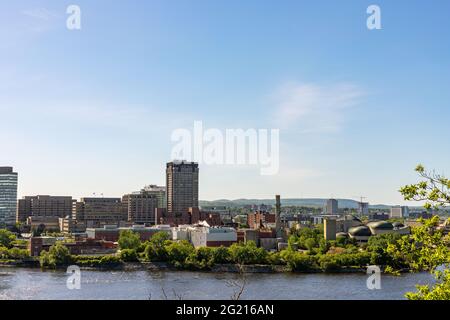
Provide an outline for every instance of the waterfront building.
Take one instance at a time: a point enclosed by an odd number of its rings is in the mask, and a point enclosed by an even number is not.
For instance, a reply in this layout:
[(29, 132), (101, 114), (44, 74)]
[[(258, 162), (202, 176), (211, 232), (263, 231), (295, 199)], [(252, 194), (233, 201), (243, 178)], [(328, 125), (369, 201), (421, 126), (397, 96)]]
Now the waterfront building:
[(194, 247), (222, 247), (220, 246), (228, 247), (237, 242), (237, 234), (235, 228), (225, 227), (212, 227), (205, 225), (207, 226), (200, 226), (190, 229), (190, 236), (191, 242)]
[[(101, 240), (89, 239), (76, 239), (75, 242), (63, 242), (63, 245), (69, 249), (70, 254), (77, 255), (87, 255), (110, 254), (117, 252), (117, 246), (114, 242)], [(56, 243), (57, 239), (54, 237), (32, 237), (28, 243), (28, 248), (31, 256), (39, 256), (42, 251), (48, 251), (50, 247)]]
[(356, 240), (360, 242), (364, 242), (368, 241), (370, 237), (380, 234), (394, 234), (407, 235), (411, 233), (411, 228), (400, 223), (393, 224), (389, 222), (385, 221), (377, 221), (375, 222), (370, 222), (366, 225), (362, 224), (359, 226), (354, 227), (349, 229), (348, 233), (349, 237)]
[(139, 234), (141, 241), (146, 241), (150, 239), (153, 235), (159, 232), (166, 232), (172, 239), (172, 230), (170, 226), (160, 225), (159, 226), (147, 227), (139, 225), (134, 225), (130, 227), (118, 227), (115, 225), (106, 225), (101, 228), (87, 228), (86, 231), (88, 239), (104, 240), (107, 241), (117, 242), (120, 236), (120, 232), (125, 230), (129, 230), (135, 233)]
[(183, 161), (174, 161), (166, 164), (166, 180), (167, 202), (167, 212), (179, 214), (180, 213), (187, 212), (190, 207), (198, 207), (199, 197), (199, 168), (198, 163)]
[(13, 226), (15, 223), (15, 218), (17, 207), (17, 196), (18, 178), (18, 174), (14, 172), (12, 167), (0, 167), (0, 229), (9, 226)]
[(59, 196), (39, 195), (37, 196), (26, 196), (18, 200), (17, 212), (16, 219), (17, 222), (24, 222), (30, 217), (51, 217), (62, 218), (72, 214), (73, 207), (75, 202), (71, 196)]

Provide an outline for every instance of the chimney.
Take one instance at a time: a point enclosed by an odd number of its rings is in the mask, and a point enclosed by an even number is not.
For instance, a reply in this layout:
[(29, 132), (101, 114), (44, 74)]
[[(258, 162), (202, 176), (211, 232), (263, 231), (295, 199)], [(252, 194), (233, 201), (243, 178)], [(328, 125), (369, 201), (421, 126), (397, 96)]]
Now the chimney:
[(281, 210), (281, 206), (280, 195), (276, 195), (276, 207), (275, 211), (276, 227), (276, 233), (278, 238), (282, 237), (281, 218), (280, 219)]

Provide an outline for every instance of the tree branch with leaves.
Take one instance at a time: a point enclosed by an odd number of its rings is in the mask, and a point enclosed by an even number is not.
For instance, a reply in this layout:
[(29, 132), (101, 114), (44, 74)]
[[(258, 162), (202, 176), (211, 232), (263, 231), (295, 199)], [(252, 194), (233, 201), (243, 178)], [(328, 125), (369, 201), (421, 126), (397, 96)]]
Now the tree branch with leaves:
[(444, 176), (433, 171), (427, 171), (423, 165), (419, 164), (415, 170), (423, 180), (415, 184), (407, 185), (401, 188), (400, 191), (406, 201), (425, 201), (424, 206), (426, 209), (444, 207), (450, 205), (450, 180)]

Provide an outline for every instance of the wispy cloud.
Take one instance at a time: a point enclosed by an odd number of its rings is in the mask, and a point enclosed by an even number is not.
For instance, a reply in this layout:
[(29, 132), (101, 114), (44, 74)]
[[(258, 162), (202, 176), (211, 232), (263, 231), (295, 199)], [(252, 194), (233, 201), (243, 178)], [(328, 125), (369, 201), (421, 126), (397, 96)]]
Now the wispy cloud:
[(356, 106), (359, 102), (361, 97), (365, 94), (362, 89), (355, 85), (346, 83), (342, 83), (330, 85), (321, 85), (305, 83), (289, 83), (284, 85), (276, 92), (275, 97), (277, 105), (275, 118), (278, 126), (282, 128), (292, 128), (294, 126), (303, 132), (336, 132), (341, 129), (345, 121), (345, 116), (350, 108)]

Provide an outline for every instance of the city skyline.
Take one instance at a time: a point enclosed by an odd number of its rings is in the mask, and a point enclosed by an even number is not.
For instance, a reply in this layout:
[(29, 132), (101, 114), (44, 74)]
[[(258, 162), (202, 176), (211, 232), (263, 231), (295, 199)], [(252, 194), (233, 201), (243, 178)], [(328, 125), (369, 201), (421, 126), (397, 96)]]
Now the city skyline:
[[(178, 160), (174, 160), (166, 163), (166, 169), (165, 174), (166, 184), (156, 185), (158, 184), (146, 184), (131, 191), (123, 191), (122, 193), (115, 195), (110, 195), (102, 193), (83, 194), (75, 196), (72, 194), (52, 194), (39, 192), (21, 195), (22, 194), (17, 193), (17, 201), (23, 199), (41, 196), (48, 197), (46, 196), (57, 197), (71, 197), (74, 199), (93, 198), (91, 199), (100, 198), (98, 199), (105, 198), (105, 199), (112, 198), (120, 198), (133, 195), (138, 195), (150, 191), (155, 191), (163, 189), (165, 194), (167, 191), (168, 169), (169, 165), (173, 165), (175, 163), (182, 164), (193, 164), (198, 166), (198, 163), (184, 160)], [(346, 198), (347, 197), (316, 197), (311, 197), (298, 198), (292, 197), (284, 197), (285, 200), (300, 199), (310, 200), (315, 199), (325, 200), (324, 209), (328, 211), (328, 207), (330, 206), (330, 202), (336, 202), (333, 205), (337, 210), (338, 200), (352, 200), (358, 203), (362, 200), (368, 197), (364, 197), (359, 199), (355, 196)], [(199, 197), (197, 201), (215, 201), (228, 200), (232, 201), (243, 200), (274, 200), (270, 197), (266, 198), (259, 198), (243, 197), (232, 199), (221, 198), (211, 199), (203, 199)], [(400, 205), (396, 203), (367, 203), (370, 205), (390, 205), (394, 207)], [(419, 207), (421, 206), (420, 202), (414, 201), (409, 201), (411, 207)], [(20, 184), (19, 172), (14, 172), (19, 183), (17, 185), (19, 190)], [(196, 175), (200, 176), (201, 171), (198, 167)], [(196, 177), (194, 180), (198, 185), (200, 179)], [(328, 213), (333, 215), (333, 209)], [(197, 205), (193, 205), (195, 208), (199, 203), (194, 201)], [(339, 206), (339, 208), (347, 208), (344, 206)], [(195, 188), (201, 189), (199, 185)], [(13, 168), (11, 167), (3, 167), (6, 168)], [(259, 204), (255, 202), (254, 205)]]
[(70, 195), (79, 198), (102, 193), (106, 196), (118, 197), (149, 184), (165, 185), (164, 165), (171, 160), (171, 133), (178, 128), (191, 129), (195, 121), (200, 120), (208, 127), (222, 130), (240, 128), (280, 129), (280, 171), (275, 176), (261, 176), (257, 166), (201, 166), (199, 200), (248, 198), (264, 199), (280, 193), (285, 198), (354, 198), (363, 194), (371, 204), (415, 204), (403, 201), (398, 188), (418, 180), (413, 168), (419, 163), (448, 175), (450, 155), (438, 138), (450, 135), (448, 124), (450, 93), (446, 89), (450, 76), (446, 71), (450, 66), (446, 13), (450, 11), (450, 4), (444, 0), (424, 10), (422, 3), (377, 1), (382, 13), (382, 30), (368, 30), (366, 25), (368, 1), (345, 3), (287, 1), (283, 3), (251, 1), (198, 1), (193, 3), (154, 1), (145, 3), (134, 1), (127, 5), (105, 1), (76, 1), (82, 11), (82, 30), (70, 31), (66, 28), (66, 8), (70, 3), (38, 0), (0, 4), (0, 113), (8, 119), (0, 128), (0, 135), (4, 137), (0, 165), (13, 166), (19, 174), (18, 197), (37, 194)]

